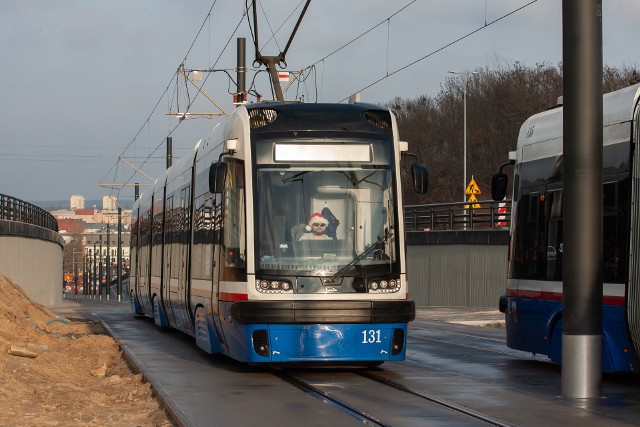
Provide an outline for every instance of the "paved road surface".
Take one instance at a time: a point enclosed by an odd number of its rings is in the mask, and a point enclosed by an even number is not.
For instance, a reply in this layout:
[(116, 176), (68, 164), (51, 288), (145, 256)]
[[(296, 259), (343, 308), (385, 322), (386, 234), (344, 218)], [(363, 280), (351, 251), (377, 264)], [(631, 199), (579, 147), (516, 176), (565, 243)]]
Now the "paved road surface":
[[(603, 398), (590, 401), (571, 401), (560, 397), (560, 368), (536, 357), (505, 348), (503, 329), (468, 325), (497, 325), (503, 316), (492, 310), (433, 308), (418, 310), (417, 319), (411, 324), (406, 362), (387, 362), (375, 374), (399, 383), (412, 389), (490, 416), (508, 425), (580, 425), (637, 425), (640, 418), (640, 380), (634, 375), (603, 377)], [(125, 303), (80, 300), (67, 300), (53, 312), (70, 317), (96, 315), (105, 323), (132, 362), (152, 384), (179, 425), (195, 426), (226, 425), (296, 426), (303, 425), (333, 426), (363, 425), (362, 421), (326, 400), (311, 397), (267, 370), (235, 362), (225, 357), (207, 355), (196, 347), (193, 339), (175, 331), (160, 332), (150, 319), (134, 319)], [(476, 420), (461, 421), (457, 416), (435, 415), (427, 407), (408, 398), (392, 401), (391, 392), (379, 391), (380, 387), (344, 371), (296, 372), (296, 376), (333, 396), (356, 403), (370, 412), (379, 412), (384, 425), (487, 425)]]

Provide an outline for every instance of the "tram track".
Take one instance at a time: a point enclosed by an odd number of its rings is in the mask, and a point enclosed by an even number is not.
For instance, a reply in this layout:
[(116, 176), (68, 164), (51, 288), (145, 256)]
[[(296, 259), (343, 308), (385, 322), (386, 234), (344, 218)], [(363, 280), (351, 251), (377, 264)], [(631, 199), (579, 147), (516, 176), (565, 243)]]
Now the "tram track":
[[(421, 406), (425, 412), (437, 411), (434, 409), (428, 410), (427, 406), (436, 407), (467, 419), (463, 424), (502, 426), (511, 425), (489, 415), (446, 399), (434, 393), (430, 393), (412, 388), (378, 374), (374, 370), (354, 369), (340, 372), (338, 386), (333, 375), (325, 375), (319, 377), (308, 371), (285, 370), (274, 371), (274, 375), (303, 391), (309, 395), (330, 405), (350, 415), (364, 425), (380, 426), (403, 425), (403, 423), (389, 422), (388, 412), (394, 408), (377, 407), (372, 409), (366, 402), (357, 402), (353, 396), (367, 395), (367, 391), (373, 387), (373, 383), (418, 400), (416, 404)], [(466, 349), (498, 353), (530, 360), (531, 356), (508, 352), (495, 347), (504, 344), (504, 339), (477, 334), (435, 328), (423, 325), (414, 328), (410, 338), (421, 341), (458, 346)], [(422, 334), (447, 334), (458, 339), (446, 339), (436, 336), (426, 336)], [(362, 379), (367, 380), (366, 384), (361, 383)], [(391, 392), (381, 392), (386, 396)], [(379, 411), (384, 411), (382, 417)]]
[[(488, 415), (447, 400), (435, 395), (416, 390), (378, 375), (371, 371), (367, 370), (354, 369), (341, 372), (341, 379), (345, 383), (337, 390), (344, 390), (348, 387), (353, 388), (346, 394), (351, 395), (367, 394), (364, 390), (370, 389), (372, 382), (405, 395), (409, 395), (414, 399), (432, 406), (430, 412), (440, 412), (444, 409), (448, 414), (452, 412), (469, 420), (469, 424), (462, 420), (462, 424), (487, 425), (506, 427), (511, 425)], [(302, 378), (309, 372), (298, 373), (290, 370), (273, 371), (275, 376), (301, 390), (309, 395), (346, 413), (364, 425), (379, 426), (403, 425), (404, 423), (393, 422), (384, 419), (389, 415), (379, 416), (370, 410), (362, 409), (361, 404), (351, 402), (348, 398), (338, 397), (338, 392), (334, 393), (323, 390), (323, 388), (335, 387), (334, 379), (308, 381)], [(385, 406), (379, 406), (375, 409), (385, 412)], [(364, 384), (360, 383), (361, 378), (368, 381)], [(323, 379), (331, 377), (323, 374)], [(389, 392), (383, 394), (388, 397)], [(421, 407), (426, 410), (425, 405)]]
[(487, 423), (495, 426), (506, 427), (510, 425), (487, 415), (447, 400), (437, 397), (437, 396), (414, 390), (401, 384), (382, 377), (368, 371), (364, 371), (362, 372), (356, 372), (356, 374), (374, 381), (401, 391), (424, 399), (436, 404)]
[(391, 426), (391, 424), (387, 424), (364, 411), (344, 401), (333, 396), (329, 393), (325, 392), (318, 388), (290, 374), (283, 371), (283, 372), (273, 373), (278, 377), (284, 381), (298, 388), (314, 398), (321, 400), (357, 419), (365, 425), (378, 426)]

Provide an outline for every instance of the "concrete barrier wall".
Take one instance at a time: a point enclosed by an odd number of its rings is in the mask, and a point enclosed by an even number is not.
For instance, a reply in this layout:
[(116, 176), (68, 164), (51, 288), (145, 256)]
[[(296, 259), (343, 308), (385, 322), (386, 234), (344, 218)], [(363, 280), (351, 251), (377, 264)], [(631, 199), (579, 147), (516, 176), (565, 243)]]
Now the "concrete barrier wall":
[[(417, 306), (482, 307), (497, 307), (499, 295), (505, 292), (507, 274), (508, 232), (503, 230), (407, 232), (407, 271), (411, 297)], [(59, 234), (44, 228), (12, 221), (0, 220), (0, 272), (22, 287), (31, 298), (46, 306), (60, 305), (62, 298), (63, 241)]]
[(0, 272), (24, 289), (27, 295), (35, 301), (49, 307), (60, 305), (62, 301), (63, 261), (63, 240), (58, 233), (45, 228), (13, 221), (0, 220)]
[(449, 231), (411, 232), (407, 233), (407, 272), (410, 289), (410, 296), (419, 307), (434, 306), (488, 308), (497, 308), (499, 295), (504, 293), (507, 279), (508, 231), (494, 230), (477, 231)]

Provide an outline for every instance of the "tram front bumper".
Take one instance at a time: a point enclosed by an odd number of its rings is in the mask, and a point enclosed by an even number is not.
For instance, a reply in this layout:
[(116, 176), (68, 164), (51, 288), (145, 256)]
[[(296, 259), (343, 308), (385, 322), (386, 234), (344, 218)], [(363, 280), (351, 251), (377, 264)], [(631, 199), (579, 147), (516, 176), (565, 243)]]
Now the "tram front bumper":
[(396, 323), (406, 323), (415, 319), (415, 301), (409, 300), (339, 301), (242, 301), (233, 303), (230, 312), (232, 320), (244, 324), (319, 324)]

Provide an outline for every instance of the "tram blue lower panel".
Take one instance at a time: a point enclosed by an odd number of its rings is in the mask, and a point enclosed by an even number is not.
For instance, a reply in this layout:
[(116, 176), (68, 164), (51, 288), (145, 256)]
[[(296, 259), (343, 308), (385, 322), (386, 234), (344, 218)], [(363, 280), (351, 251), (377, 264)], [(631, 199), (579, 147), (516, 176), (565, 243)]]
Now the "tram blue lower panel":
[[(229, 356), (240, 361), (256, 363), (308, 362), (385, 361), (394, 360), (404, 360), (405, 354), (407, 324), (317, 324), (309, 325), (275, 324), (243, 324), (233, 323), (225, 326), (225, 336)], [(267, 355), (261, 355), (256, 352), (253, 341), (254, 331), (266, 331), (268, 339), (268, 348)], [(392, 344), (394, 333), (398, 329), (403, 331), (402, 350), (392, 355)]]
[[(560, 364), (562, 359), (562, 303), (557, 301), (549, 301), (509, 297), (508, 301), (506, 319), (507, 335), (507, 343), (508, 347), (533, 353), (546, 355), (555, 363)], [(624, 307), (618, 306), (605, 305), (602, 312), (603, 318), (602, 369), (605, 373), (636, 371), (640, 368), (633, 352), (633, 348), (627, 332)]]

